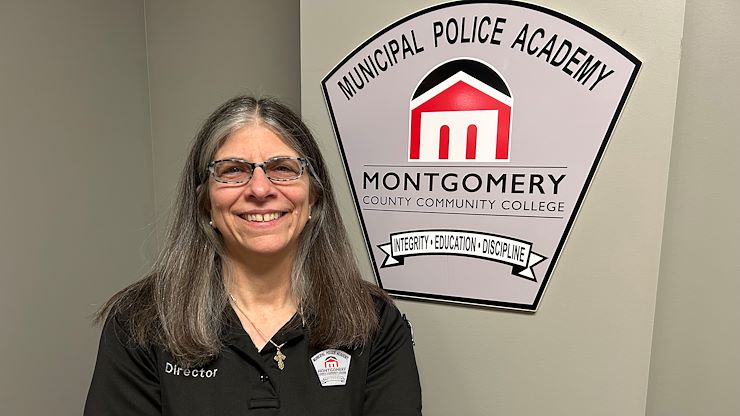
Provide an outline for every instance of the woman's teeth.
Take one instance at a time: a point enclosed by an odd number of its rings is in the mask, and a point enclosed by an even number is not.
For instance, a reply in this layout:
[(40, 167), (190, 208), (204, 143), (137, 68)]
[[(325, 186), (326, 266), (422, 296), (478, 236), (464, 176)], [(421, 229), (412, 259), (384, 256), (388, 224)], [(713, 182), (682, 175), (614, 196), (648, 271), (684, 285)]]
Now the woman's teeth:
[(247, 214), (246, 217), (247, 221), (260, 222), (272, 221), (278, 218), (283, 214), (279, 212), (272, 212), (274, 213), (260, 214)]

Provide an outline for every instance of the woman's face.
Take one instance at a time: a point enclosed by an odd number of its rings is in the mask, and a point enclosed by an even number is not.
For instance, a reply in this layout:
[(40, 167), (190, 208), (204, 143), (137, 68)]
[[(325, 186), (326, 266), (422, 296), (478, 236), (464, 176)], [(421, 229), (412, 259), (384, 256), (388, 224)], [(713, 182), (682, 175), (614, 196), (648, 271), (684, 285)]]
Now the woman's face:
[[(227, 252), (231, 255), (242, 256), (282, 254), (291, 256), (296, 251), (298, 238), (308, 220), (312, 204), (310, 200), (309, 181), (307, 171), (297, 180), (273, 183), (265, 175), (264, 169), (256, 168), (250, 180), (245, 184), (231, 184), (218, 182), (211, 178), (209, 190), (212, 224), (222, 235)], [(301, 156), (271, 130), (260, 124), (253, 124), (241, 128), (231, 133), (216, 153), (214, 160), (234, 158), (255, 162), (262, 162), (278, 156), (296, 157)]]

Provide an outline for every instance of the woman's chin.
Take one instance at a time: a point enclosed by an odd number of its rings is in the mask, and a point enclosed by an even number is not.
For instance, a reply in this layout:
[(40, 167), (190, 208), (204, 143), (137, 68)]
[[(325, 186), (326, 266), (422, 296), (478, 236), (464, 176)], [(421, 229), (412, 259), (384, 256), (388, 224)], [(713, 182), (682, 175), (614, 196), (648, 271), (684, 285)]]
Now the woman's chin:
[(285, 242), (273, 241), (262, 241), (244, 245), (237, 245), (229, 248), (228, 253), (231, 255), (236, 255), (240, 257), (255, 258), (263, 257), (267, 258), (295, 254), (295, 248)]

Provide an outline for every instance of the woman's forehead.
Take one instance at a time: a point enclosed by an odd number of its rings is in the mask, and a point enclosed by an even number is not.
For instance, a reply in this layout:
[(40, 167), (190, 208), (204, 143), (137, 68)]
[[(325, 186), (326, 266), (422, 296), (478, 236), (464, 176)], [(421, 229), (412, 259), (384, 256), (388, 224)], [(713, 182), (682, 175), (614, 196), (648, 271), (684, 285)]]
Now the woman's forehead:
[(277, 156), (299, 156), (296, 150), (289, 146), (287, 142), (272, 130), (260, 124), (251, 124), (235, 130), (230, 134), (226, 138), (216, 152), (215, 159), (232, 158), (240, 158), (252, 161), (258, 161)]

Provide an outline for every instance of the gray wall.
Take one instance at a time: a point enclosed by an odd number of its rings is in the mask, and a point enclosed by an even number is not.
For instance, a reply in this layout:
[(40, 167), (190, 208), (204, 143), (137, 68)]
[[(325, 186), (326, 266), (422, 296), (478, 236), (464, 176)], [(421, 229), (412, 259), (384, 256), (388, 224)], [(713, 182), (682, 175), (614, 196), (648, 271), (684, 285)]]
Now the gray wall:
[[(426, 415), (484, 414), (671, 415), (737, 415), (740, 411), (740, 336), (739, 267), (735, 258), (740, 250), (740, 198), (737, 188), (740, 162), (740, 122), (736, 114), (740, 85), (735, 74), (740, 60), (739, 3), (733, 0), (705, 2), (690, 0), (685, 2), (538, 1), (583, 21), (621, 43), (644, 61), (643, 69), (539, 311), (535, 316), (399, 301), (400, 306), (414, 318)], [(331, 163), (341, 166), (319, 91), (319, 80), (351, 50), (386, 24), (434, 2), (424, 0), (375, 3), (315, 0), (302, 8), (302, 80), (304, 115), (315, 124)], [(358, 224), (348, 215), (353, 240), (369, 274)], [(345, 213), (354, 210), (344, 179), (337, 175)]]
[(89, 316), (108, 296), (142, 273), (149, 258), (148, 246), (152, 232), (153, 194), (149, 122), (143, 1), (96, 0), (92, 1), (19, 1), (0, 2), (0, 169), (2, 180), (0, 184), (0, 355), (0, 412), (4, 415), (80, 415), (97, 347), (98, 330), (92, 327)]
[(297, 109), (300, 102), (299, 8), (297, 0), (262, 2), (225, 1), (121, 1), (117, 0), (23, 1), (0, 1), (0, 167), (3, 201), (0, 207), (0, 363), (0, 415), (80, 415), (95, 359), (99, 329), (91, 326), (90, 316), (108, 297), (146, 272), (156, 246), (155, 230), (161, 232), (186, 149), (202, 120), (225, 99), (240, 92), (277, 95)]
[[(692, 3), (687, 16), (687, 58), (696, 62), (681, 66), (681, 40), (684, 22), (684, 1), (533, 1), (568, 14), (611, 37), (643, 60), (644, 65), (538, 312), (533, 315), (404, 301), (398, 304), (415, 321), (416, 351), (421, 373), (426, 415), (471, 414), (574, 414), (578, 415), (715, 414), (698, 411), (711, 400), (719, 400), (710, 409), (723, 409), (730, 415), (736, 407), (738, 357), (728, 352), (737, 345), (737, 308), (729, 298), (737, 296), (736, 265), (718, 255), (737, 248), (737, 229), (717, 238), (726, 248), (707, 246), (701, 254), (714, 250), (711, 269), (720, 275), (712, 278), (712, 287), (695, 278), (704, 265), (687, 254), (692, 236), (709, 234), (700, 221), (687, 228), (683, 224), (696, 216), (712, 216), (718, 228), (736, 212), (736, 196), (723, 195), (737, 178), (728, 173), (737, 163), (737, 133), (722, 119), (722, 110), (699, 124), (721, 142), (708, 152), (698, 139), (678, 146), (693, 146), (683, 159), (673, 158), (670, 205), (666, 205), (675, 114), (683, 118), (720, 108), (735, 112), (736, 90), (729, 86), (738, 50), (718, 38), (730, 39), (738, 32), (728, 26), (740, 16), (728, 3)], [(368, 276), (372, 276), (346, 183), (318, 83), (347, 53), (386, 25), (410, 13), (439, 2), (424, 0), (405, 1), (315, 0), (301, 4), (302, 95), (304, 117), (313, 124), (334, 167), (343, 208), (354, 243)], [(697, 70), (726, 81), (707, 87), (708, 78), (681, 89), (681, 101), (676, 113), (679, 66), (683, 70)], [(722, 49), (734, 55), (726, 65), (692, 56), (713, 57)], [(727, 172), (728, 176), (709, 181), (697, 172), (714, 163), (713, 172)], [(698, 287), (726, 292), (722, 296), (694, 299)], [(723, 208), (700, 204), (696, 193), (712, 195)], [(672, 342), (698, 334), (704, 335), (675, 350)], [(667, 328), (653, 327), (657, 297), (660, 301), (659, 319)], [(688, 320), (696, 310), (685, 304), (700, 304), (710, 310)], [(676, 141), (687, 133), (696, 139), (696, 131), (687, 132), (678, 121)], [(709, 340), (714, 337), (729, 343), (727, 349)], [(683, 363), (692, 350), (706, 352)], [(709, 52), (700, 51), (701, 45), (716, 42)], [(666, 294), (657, 294), (659, 275)], [(649, 378), (651, 353), (656, 373)], [(665, 236), (663, 228), (665, 210), (668, 222)], [(696, 160), (690, 159), (697, 151), (705, 153)], [(712, 348), (721, 353), (709, 359)], [(682, 206), (691, 201), (691, 212)], [(661, 259), (661, 244), (667, 248)], [(733, 159), (726, 165), (717, 162)], [(675, 274), (682, 276), (667, 282)]]
[(277, 96), (298, 111), (300, 103), (299, 0), (247, 1), (235, 0), (200, 1), (190, 0), (147, 0), (147, 41), (148, 47), (153, 147), (154, 183), (158, 236), (166, 229), (167, 215), (177, 180), (190, 143), (200, 125), (215, 108), (232, 96), (242, 93)]
[(737, 79), (737, 69), (740, 65), (740, 2), (733, 0), (711, 1), (687, 0), (675, 128), (672, 148), (651, 364), (648, 403), (648, 416), (740, 415), (740, 264), (737, 259), (740, 248), (740, 193), (737, 188), (740, 175), (740, 122), (737, 104), (740, 97), (740, 83)]

